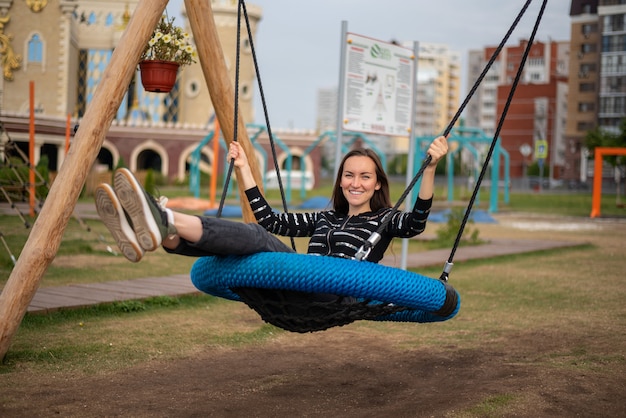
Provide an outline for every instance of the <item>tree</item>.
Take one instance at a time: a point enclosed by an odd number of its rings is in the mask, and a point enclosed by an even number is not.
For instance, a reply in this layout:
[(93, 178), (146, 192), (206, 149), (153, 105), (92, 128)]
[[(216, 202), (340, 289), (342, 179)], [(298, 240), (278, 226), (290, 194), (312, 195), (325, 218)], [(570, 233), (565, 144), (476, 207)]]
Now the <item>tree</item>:
[[(621, 120), (619, 132), (612, 132), (604, 130), (598, 127), (591, 131), (587, 132), (585, 139), (585, 145), (592, 155), (596, 147), (613, 147), (626, 148), (626, 118)], [(626, 170), (626, 158), (623, 156), (606, 156), (605, 160), (614, 168), (616, 185), (616, 205), (622, 206), (620, 193), (621, 187), (621, 179), (625, 176)]]

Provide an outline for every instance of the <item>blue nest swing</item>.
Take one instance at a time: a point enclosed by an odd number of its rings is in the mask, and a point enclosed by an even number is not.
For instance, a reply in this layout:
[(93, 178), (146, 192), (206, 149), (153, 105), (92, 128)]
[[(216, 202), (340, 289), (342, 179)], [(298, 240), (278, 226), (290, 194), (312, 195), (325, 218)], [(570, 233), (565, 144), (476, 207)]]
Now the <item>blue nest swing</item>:
[(245, 302), (267, 322), (289, 331), (304, 333), (323, 330), (337, 326), (345, 325), (360, 319), (382, 321), (415, 322), (423, 323), (444, 321), (455, 316), (460, 307), (460, 298), (457, 292), (445, 281), (365, 261), (358, 261), (339, 258), (315, 256), (293, 253), (260, 253), (247, 256), (214, 256), (201, 258), (194, 263), (191, 272), (191, 280), (198, 289), (206, 293), (231, 300)]

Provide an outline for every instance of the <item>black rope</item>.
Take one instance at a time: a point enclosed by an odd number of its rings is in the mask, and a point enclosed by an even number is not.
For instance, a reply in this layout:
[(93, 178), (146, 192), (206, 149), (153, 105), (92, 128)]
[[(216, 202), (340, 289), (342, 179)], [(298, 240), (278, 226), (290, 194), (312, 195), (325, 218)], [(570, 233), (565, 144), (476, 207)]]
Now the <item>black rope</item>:
[(541, 7), (532, 32), (525, 49), (514, 80), (501, 115), (489, 149), (487, 155), (468, 205), (465, 212), (462, 222), (449, 257), (442, 273), (440, 279), (446, 281), (453, 264), (453, 259), (460, 242), (464, 229), (468, 221), (470, 213), (476, 198), (479, 192), (481, 184), (486, 172), (488, 164), (491, 158), (506, 116), (523, 71), (524, 67), (535, 37), (548, 0), (544, 0)]
[[(234, 101), (234, 131), (232, 141), (236, 142), (238, 137), (238, 107), (239, 85), (240, 55), (240, 35), (241, 13), (241, 1), (238, 8), (237, 31), (236, 62), (236, 67)], [(234, 159), (231, 159), (226, 178), (224, 183), (224, 187), (220, 202), (216, 216), (221, 217), (229, 184), (234, 166)]]
[[(259, 88), (268, 135), (275, 169), (284, 212), (288, 214), (288, 209), (278, 161), (275, 143), (270, 125), (268, 111), (264, 93), (256, 54), (248, 15), (244, 0), (239, 0), (238, 5), (237, 39), (236, 58), (235, 103), (235, 128), (234, 141), (237, 141), (238, 103), (239, 82), (240, 56), (240, 42), (241, 20), (242, 11), (245, 20), (249, 43), (253, 59), (256, 76)], [(225, 180), (225, 187), (216, 217), (220, 217), (231, 176), (235, 161), (231, 159), (227, 176)], [(290, 237), (292, 248), (296, 250), (294, 238)]]
[[(284, 189), (280, 172), (275, 144), (270, 124), (268, 110), (262, 83), (256, 54), (247, 11), (244, 0), (240, 0), (243, 9), (251, 52), (252, 56), (261, 99), (266, 126), (276, 173), (284, 213), (288, 213), (287, 203)], [(292, 248), (296, 250), (295, 242), (293, 237), (290, 237)]]
[[(381, 234), (387, 226), (394, 214), (398, 212), (399, 208), (422, 175), (425, 170), (432, 161), (432, 157), (427, 155), (420, 168), (395, 205), (383, 218), (377, 230), (356, 253), (357, 260), (366, 260), (371, 250), (381, 238)], [(452, 119), (444, 131), (442, 135), (447, 137), (463, 111), (476, 91), (489, 70), (495, 61), (532, 1), (533, 0), (527, 0), (498, 46), (492, 55), (490, 59), (470, 90), (468, 94)], [(483, 165), (483, 171), (488, 163), (487, 159)], [(498, 137), (494, 136), (494, 143)]]

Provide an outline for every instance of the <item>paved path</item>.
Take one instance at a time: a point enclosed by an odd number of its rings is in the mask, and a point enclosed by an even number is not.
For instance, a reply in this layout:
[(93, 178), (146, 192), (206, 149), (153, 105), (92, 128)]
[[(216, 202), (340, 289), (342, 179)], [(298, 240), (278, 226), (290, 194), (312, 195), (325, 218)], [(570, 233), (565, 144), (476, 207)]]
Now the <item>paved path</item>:
[(28, 308), (28, 312), (45, 312), (52, 311), (62, 308), (75, 308), (104, 303), (141, 299), (158, 296), (178, 296), (188, 294), (197, 293), (198, 291), (191, 282), (188, 274), (163, 277), (152, 277), (128, 280), (86, 284), (81, 284), (39, 288), (36, 293)]
[[(48, 312), (63, 308), (75, 308), (102, 303), (140, 299), (157, 296), (178, 296), (187, 294), (200, 293), (191, 282), (188, 274), (163, 277), (152, 277), (121, 281), (39, 288), (29, 306), (28, 312)], [(455, 263), (466, 260), (546, 250), (578, 245), (578, 243), (558, 241), (523, 240), (494, 240), (488, 244), (477, 246), (460, 247), (455, 254), (454, 259)], [(441, 249), (411, 254), (407, 255), (407, 267), (412, 268), (432, 266), (439, 266), (443, 267), (450, 254), (450, 249)], [(400, 264), (401, 254), (384, 257), (382, 264), (396, 266)], [(455, 277), (452, 271), (451, 278)]]

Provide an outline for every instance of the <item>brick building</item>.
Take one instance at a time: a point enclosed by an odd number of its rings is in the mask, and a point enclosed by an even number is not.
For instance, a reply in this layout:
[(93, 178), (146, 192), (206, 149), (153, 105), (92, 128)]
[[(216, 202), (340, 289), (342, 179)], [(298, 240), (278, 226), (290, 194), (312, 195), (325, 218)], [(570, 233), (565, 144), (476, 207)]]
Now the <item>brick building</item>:
[[(565, 164), (564, 153), (564, 132), (567, 115), (567, 87), (569, 52), (569, 41), (555, 41), (543, 42), (536, 39), (531, 48), (518, 86), (500, 133), (501, 145), (510, 154), (510, 173), (512, 178), (523, 177), (526, 169), (535, 159), (532, 154), (526, 157), (522, 154), (522, 146), (527, 146), (534, 150), (537, 141), (548, 141), (548, 155), (544, 162), (550, 173), (551, 178), (559, 178)], [(468, 106), (466, 114), (466, 125), (479, 127), (489, 135), (494, 134), (528, 41), (523, 39), (516, 45), (503, 48), (494, 64), (485, 77)], [(477, 79), (496, 49), (495, 45), (479, 50), (469, 52), (469, 80)]]

